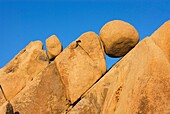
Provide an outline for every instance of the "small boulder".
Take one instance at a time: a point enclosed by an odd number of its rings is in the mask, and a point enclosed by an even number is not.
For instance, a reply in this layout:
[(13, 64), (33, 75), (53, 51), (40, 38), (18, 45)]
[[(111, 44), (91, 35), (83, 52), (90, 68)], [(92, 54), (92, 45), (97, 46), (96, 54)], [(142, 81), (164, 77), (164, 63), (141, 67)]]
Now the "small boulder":
[(108, 56), (113, 57), (119, 57), (123, 56), (129, 52), (138, 42), (139, 40), (139, 36), (137, 31), (133, 26), (126, 22), (119, 20), (113, 20), (115, 21), (111, 21), (105, 24), (100, 31), (100, 36), (102, 41), (103, 41), (105, 52)]
[(59, 55), (62, 50), (62, 45), (58, 38), (54, 35), (50, 36), (47, 40), (46, 38), (46, 43), (47, 53), (50, 60), (53, 59), (58, 55)]

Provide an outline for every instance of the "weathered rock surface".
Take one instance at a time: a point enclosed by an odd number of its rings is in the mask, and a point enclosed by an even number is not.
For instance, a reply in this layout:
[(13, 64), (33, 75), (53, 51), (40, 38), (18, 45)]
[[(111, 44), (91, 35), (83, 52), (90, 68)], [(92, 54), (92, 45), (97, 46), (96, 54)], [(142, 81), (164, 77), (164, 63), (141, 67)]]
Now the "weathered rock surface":
[[(170, 114), (170, 72), (169, 39), (169, 35), (170, 21), (168, 21), (149, 37), (146, 38), (139, 43), (106, 73), (106, 64), (102, 45), (99, 37), (94, 32), (87, 32), (82, 35), (59, 54), (50, 64), (46, 52), (42, 48), (42, 44), (40, 41), (32, 42), (24, 49), (12, 60), (7, 64), (4, 68), (0, 69), (0, 82), (8, 99), (9, 99), (15, 111), (17, 111), (21, 114), (66, 114), (64, 113), (73, 114), (158, 114)], [(5, 112), (7, 103), (4, 98), (0, 90), (0, 114), (4, 114)]]
[(99, 70), (103, 72), (102, 73), (103, 75), (106, 71), (106, 62), (104, 52), (103, 45), (100, 38), (99, 37), (96, 33), (92, 32), (87, 32), (83, 34), (75, 41), (79, 41), (79, 46), (81, 46), (84, 51), (86, 51), (89, 56), (94, 62)]
[(64, 84), (66, 88), (67, 94), (67, 99), (68, 99), (73, 103), (77, 100), (78, 100), (80, 96), (94, 84), (102, 75), (106, 70), (106, 66), (105, 59), (101, 44), (99, 38), (95, 33), (91, 32), (86, 32), (88, 33), (85, 33), (81, 36), (74, 42), (69, 45), (65, 50), (63, 50), (61, 54), (55, 59), (56, 65), (58, 69)]
[(100, 31), (100, 35), (101, 39), (103, 42), (105, 51), (108, 56), (113, 57), (119, 57), (123, 56), (129, 52), (137, 43), (139, 39), (139, 36), (137, 31), (133, 26), (126, 22), (119, 20), (113, 20), (115, 21), (111, 21), (105, 24)]
[[(51, 63), (47, 68), (33, 79), (28, 85), (11, 100), (11, 104), (12, 103), (15, 110), (15, 111), (19, 111), (19, 113), (24, 114), (61, 114), (68, 106), (68, 102), (66, 99), (66, 93), (65, 88), (60, 77), (60, 75), (55, 64), (56, 63)], [(1, 108), (0, 106), (0, 114), (1, 112), (5, 113), (5, 106), (4, 104)]]
[(46, 46), (47, 52), (49, 59), (53, 59), (58, 55), (59, 55), (62, 50), (62, 45), (58, 38), (54, 35), (50, 36), (47, 40), (46, 38)]
[[(161, 113), (166, 114), (170, 113), (170, 108), (169, 110), (170, 104), (170, 63), (165, 55), (167, 55), (163, 48), (154, 43), (159, 41), (157, 40), (162, 40), (161, 37), (165, 38), (166, 37), (162, 30), (162, 27), (168, 28), (169, 24), (165, 23), (161, 28), (156, 31), (159, 35), (159, 39), (153, 39), (156, 41), (152, 41), (153, 37), (149, 38), (146, 38), (142, 41), (130, 52), (121, 60), (110, 69), (108, 73), (91, 88), (83, 97), (69, 112), (69, 114), (85, 114), (83, 113), (90, 114), (131, 114), (150, 114)], [(161, 29), (161, 35), (159, 33)], [(168, 43), (164, 43), (165, 46)]]
[[(20, 92), (26, 85), (29, 81), (30, 81), (38, 74), (48, 65), (49, 61), (47, 57), (46, 53), (43, 49), (42, 51), (42, 43), (39, 41), (34, 41), (36, 42), (32, 42), (25, 48), (8, 63), (4, 68), (0, 69), (0, 75), (1, 73), (0, 80), (0, 84), (3, 88), (7, 98), (8, 99), (10, 100)], [(5, 100), (1, 92), (0, 93), (0, 105), (5, 102)]]
[[(49, 113), (49, 114), (53, 113), (58, 114), (67, 112), (68, 107), (76, 101), (106, 72), (106, 65), (104, 53), (103, 49), (103, 45), (102, 45), (98, 35), (93, 32), (87, 32), (81, 36), (69, 46), (60, 54), (56, 57), (55, 61), (51, 63), (45, 68), (41, 72), (37, 73), (32, 72), (32, 77), (28, 76), (31, 80), (25, 80), (26, 73), (24, 74), (19, 70), (17, 68), (18, 74), (21, 73), (25, 76), (21, 77), (22, 75), (12, 76), (10, 77), (14, 77), (17, 79), (11, 78), (10, 82), (15, 81), (12, 83), (8, 83), (11, 86), (4, 86), (3, 82), (8, 82), (7, 78), (4, 76), (2, 84), (4, 91), (9, 99), (9, 95), (11, 95), (10, 100), (13, 105), (14, 109), (19, 112), (25, 114), (29, 113), (33, 114), (42, 113)], [(5, 105), (7, 104), (2, 96), (3, 100), (0, 109), (0, 113), (5, 113)], [(4, 74), (6, 67), (0, 70)], [(29, 53), (33, 53), (35, 50), (29, 50)], [(16, 89), (12, 88), (12, 84), (16, 86)], [(23, 69), (22, 68), (23, 72), (27, 72), (27, 69)], [(32, 43), (26, 47), (31, 48)], [(15, 94), (10, 94), (11, 91), (15, 93)], [(19, 56), (15, 56), (20, 59), (20, 53)], [(2, 95), (1, 91), (0, 93), (1, 97)], [(10, 90), (9, 92), (5, 90)], [(15, 84), (18, 83), (18, 85)], [(23, 64), (24, 65), (27, 63)]]
[(170, 20), (166, 22), (159, 28), (159, 29), (152, 34), (152, 36), (151, 36), (154, 41), (163, 51), (169, 61), (170, 61)]

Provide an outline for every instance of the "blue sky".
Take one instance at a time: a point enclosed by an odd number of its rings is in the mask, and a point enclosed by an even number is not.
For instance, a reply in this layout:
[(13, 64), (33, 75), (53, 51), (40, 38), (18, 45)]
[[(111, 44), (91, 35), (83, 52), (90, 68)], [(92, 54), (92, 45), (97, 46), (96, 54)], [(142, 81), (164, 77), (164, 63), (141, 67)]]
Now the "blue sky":
[[(31, 41), (40, 40), (44, 43), (45, 48), (45, 39), (54, 34), (58, 36), (58, 37), (62, 43), (64, 48), (68, 46), (71, 42), (78, 38), (82, 33), (89, 31), (95, 31), (98, 35), (102, 26), (108, 21), (120, 19), (130, 23), (136, 28), (139, 33), (141, 39), (152, 34), (156, 29), (166, 21), (170, 19), (170, 2), (163, 0), (158, 1), (154, 0), (132, 1), (127, 2), (122, 0), (118, 2), (116, 1), (103, 0), (95, 1), (96, 0), (88, 1), (60, 1), (44, 0), (40, 2), (40, 0), (30, 1), (26, 0), (26, 1), (17, 0), (19, 1), (0, 0), (0, 68), (6, 64), (21, 50)], [(106, 56), (107, 62), (107, 68), (111, 67), (119, 58), (111, 58)]]

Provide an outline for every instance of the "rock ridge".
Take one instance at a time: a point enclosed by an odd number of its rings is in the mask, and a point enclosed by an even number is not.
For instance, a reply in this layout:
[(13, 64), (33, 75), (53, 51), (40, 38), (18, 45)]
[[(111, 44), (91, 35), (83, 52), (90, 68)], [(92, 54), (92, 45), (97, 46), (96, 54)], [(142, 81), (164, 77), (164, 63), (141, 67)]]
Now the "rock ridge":
[[(99, 35), (92, 31), (84, 33), (69, 45), (69, 46), (62, 50), (62, 45), (57, 36), (53, 35), (46, 39), (47, 52), (42, 49), (43, 45), (41, 41), (35, 41), (30, 43), (21, 51), (5, 66), (0, 71), (0, 84), (2, 87), (6, 97), (9, 100), (13, 107), (14, 111), (23, 114), (101, 114), (136, 114), (159, 113), (170, 113), (170, 67), (170, 46), (169, 42), (170, 38), (170, 21), (166, 22), (151, 35), (145, 38), (138, 43), (139, 37), (135, 28), (128, 23), (120, 20), (114, 20), (107, 23), (101, 28)], [(124, 56), (116, 63), (106, 72), (106, 66), (105, 53), (112, 57), (117, 57)], [(4, 97), (2, 91), (0, 91), (0, 114), (4, 114), (6, 111), (7, 102)]]

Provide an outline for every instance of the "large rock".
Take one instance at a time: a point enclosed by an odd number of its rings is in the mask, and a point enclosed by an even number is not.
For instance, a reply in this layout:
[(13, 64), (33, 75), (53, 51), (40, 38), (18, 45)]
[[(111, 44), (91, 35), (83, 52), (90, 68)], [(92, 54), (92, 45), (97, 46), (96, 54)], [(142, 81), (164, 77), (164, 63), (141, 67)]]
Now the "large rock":
[[(8, 65), (2, 69), (0, 73), (4, 75), (0, 78), (2, 82), (2, 86), (7, 97), (13, 105), (15, 111), (25, 114), (32, 113), (30, 114), (45, 113), (54, 113), (58, 114), (67, 112), (68, 108), (76, 102), (106, 71), (106, 64), (104, 55), (103, 46), (99, 38), (95, 33), (91, 32), (87, 32), (81, 36), (69, 46), (56, 58), (54, 62), (48, 64), (47, 56), (43, 57), (38, 57), (42, 54), (40, 52), (37, 56), (31, 54), (35, 51), (33, 48), (34, 46), (39, 49), (43, 45), (37, 46), (36, 43), (41, 44), (40, 42), (32, 43), (27, 46), (25, 50), (29, 54), (25, 55), (25, 51), (16, 56), (16, 57), (19, 62), (13, 62), (13, 61), (17, 59), (12, 60), (12, 64), (13, 63), (17, 63), (16, 65), (14, 64), (15, 68)], [(33, 69), (32, 66), (28, 66), (30, 59), (32, 60), (34, 58), (30, 58), (29, 59), (30, 55), (36, 58), (41, 58), (41, 60), (45, 60), (47, 63), (41, 71), (39, 71), (38, 66), (41, 62), (37, 64), (35, 60), (30, 63), (37, 66)], [(2, 101), (0, 108), (0, 113), (5, 113), (5, 106), (7, 103), (4, 99), (1, 92), (0, 93)], [(31, 69), (29, 75), (27, 75), (28, 71), (28, 67)], [(6, 70), (10, 68), (13, 70)], [(9, 76), (10, 80), (7, 80)], [(42, 52), (45, 54), (45, 51)], [(22, 67), (19, 65), (22, 64)], [(5, 75), (8, 74), (8, 77)], [(43, 65), (40, 66), (43, 67)]]
[(89, 56), (94, 62), (99, 70), (103, 72), (102, 73), (103, 75), (106, 71), (106, 62), (104, 52), (103, 45), (101, 41), (101, 40), (97, 34), (93, 32), (87, 32), (83, 34), (75, 41), (79, 41), (79, 43), (78, 43), (84, 51), (86, 51)]
[(99, 38), (95, 33), (91, 32), (86, 32), (88, 33), (85, 33), (81, 36), (74, 42), (69, 45), (65, 50), (63, 50), (61, 54), (55, 59), (56, 65), (60, 74), (64, 84), (66, 88), (67, 94), (67, 99), (69, 99), (70, 100), (72, 104), (80, 98), (82, 94), (90, 88), (106, 71), (106, 66), (104, 54)]
[(161, 27), (152, 34), (152, 36), (151, 36), (154, 41), (163, 51), (169, 61), (170, 61), (170, 20), (166, 22), (161, 26)]
[(53, 59), (58, 55), (59, 55), (62, 50), (62, 45), (58, 38), (54, 35), (50, 36), (47, 40), (46, 38), (46, 46), (47, 52), (49, 59)]
[[(59, 73), (56, 66), (55, 67), (55, 63), (52, 62), (45, 70), (40, 73), (25, 87), (11, 100), (11, 102), (13, 106), (15, 111), (17, 111), (21, 114), (60, 114), (65, 110), (67, 109), (69, 103), (67, 99), (66, 98), (66, 93), (65, 88), (63, 84)], [(5, 105), (8, 103), (3, 103), (5, 104), (0, 107), (0, 113), (3, 114), (5, 113)]]
[[(156, 114), (154, 113), (163, 114), (169, 114), (170, 112), (169, 108), (170, 106), (170, 65), (166, 55), (170, 52), (164, 52), (164, 47), (159, 46), (154, 42), (164, 42), (158, 40), (164, 40), (166, 36), (164, 36), (166, 31), (162, 31), (158, 38), (153, 41), (153, 37), (149, 38), (146, 38), (142, 41), (130, 52), (111, 68), (108, 73), (104, 75), (102, 79), (97, 82), (92, 88), (83, 95), (81, 100), (67, 113), (70, 114), (117, 114)], [(170, 24), (165, 23), (164, 27), (166, 28)], [(162, 27), (156, 31), (159, 33), (159, 30), (162, 30)], [(163, 44), (169, 46), (165, 41)], [(160, 38), (163, 37), (163, 39)]]
[[(8, 100), (10, 100), (20, 92), (26, 85), (29, 82), (37, 75), (42, 71), (43, 71), (45, 67), (49, 64), (49, 61), (45, 51), (43, 50), (42, 49), (42, 43), (39, 41), (34, 41), (36, 42), (32, 42), (17, 55), (4, 67), (1, 69), (0, 70), (0, 75), (1, 73), (0, 80), (0, 84), (3, 88), (5, 93)], [(0, 93), (0, 105), (5, 102), (5, 100), (1, 92)]]
[[(167, 31), (169, 30), (169, 21), (168, 21), (150, 37), (148, 37), (143, 40), (117, 63), (104, 75), (106, 69), (104, 55), (101, 42), (98, 36), (92, 32), (88, 32), (79, 37), (77, 40), (72, 43), (62, 52), (56, 58), (50, 65), (48, 58), (44, 50), (42, 50), (42, 43), (38, 41), (31, 43), (12, 60), (4, 68), (0, 69), (0, 82), (8, 99), (9, 99), (15, 110), (22, 114), (59, 114), (63, 113), (74, 114), (148, 114), (153, 113), (166, 114), (170, 114), (170, 75), (169, 48), (169, 43), (160, 40), (170, 41)], [(4, 114), (5, 112), (7, 102), (5, 101), (1, 91), (0, 92), (0, 114)]]
[(105, 51), (108, 56), (113, 57), (119, 57), (123, 56), (131, 50), (137, 43), (139, 39), (139, 36), (137, 31), (133, 26), (126, 22), (119, 20), (113, 20), (115, 21), (111, 21), (105, 24), (100, 31), (100, 35), (101, 39), (103, 42)]

